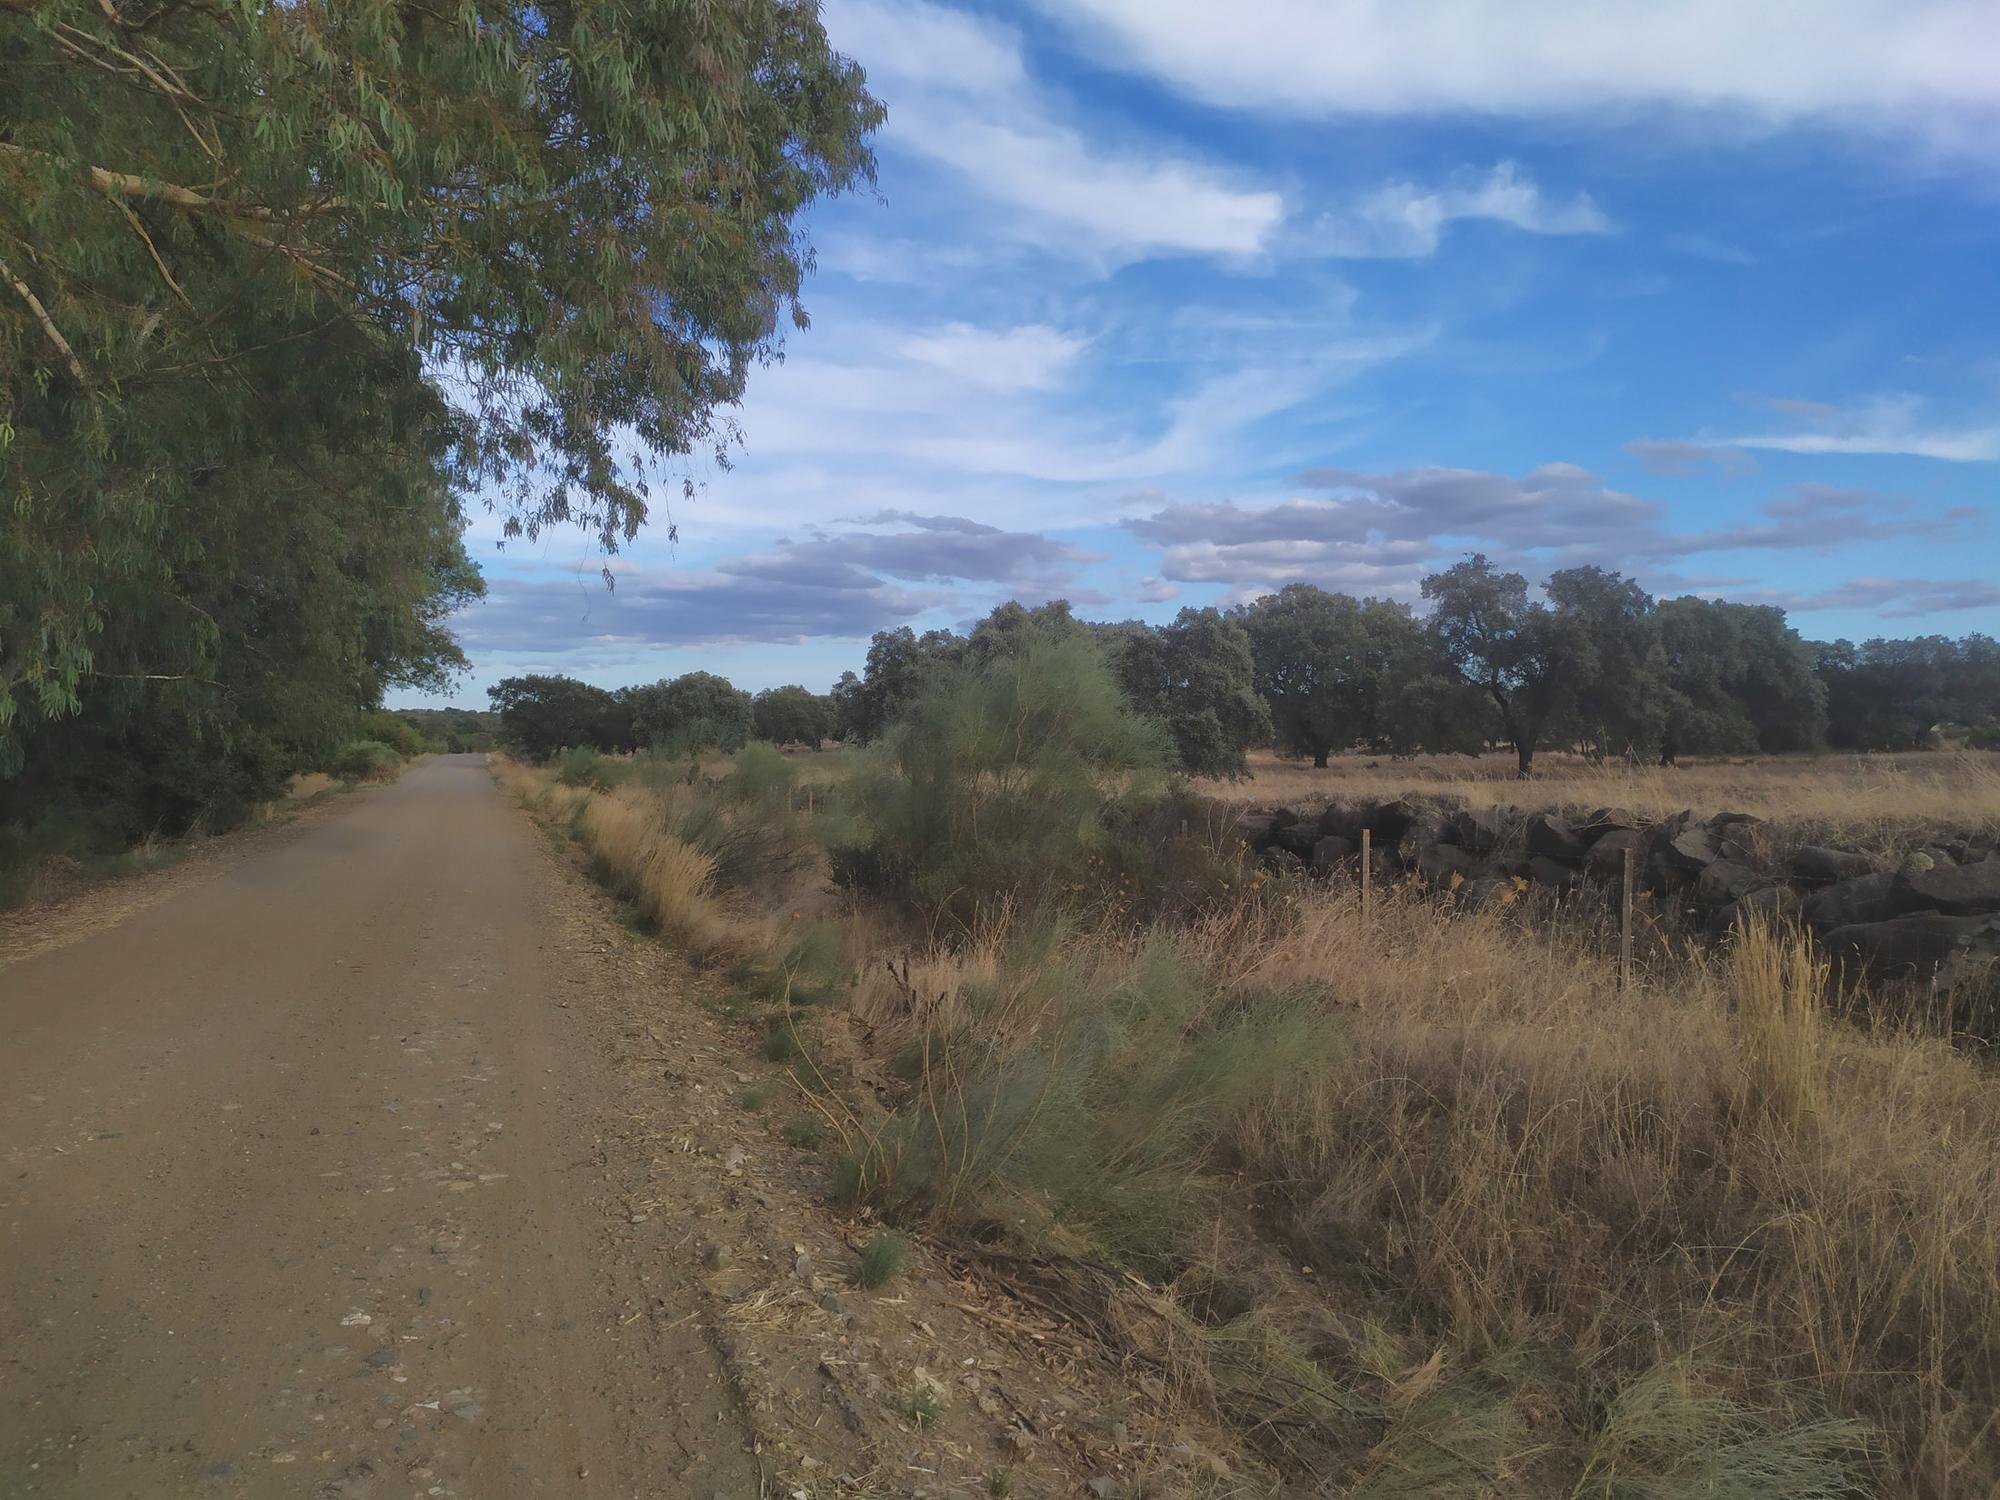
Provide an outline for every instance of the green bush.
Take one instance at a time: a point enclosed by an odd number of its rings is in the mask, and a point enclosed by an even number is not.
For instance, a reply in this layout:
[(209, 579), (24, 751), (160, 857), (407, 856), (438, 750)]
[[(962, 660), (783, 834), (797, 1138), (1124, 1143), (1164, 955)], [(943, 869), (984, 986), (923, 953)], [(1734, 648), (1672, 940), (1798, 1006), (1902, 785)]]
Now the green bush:
[(412, 758), (425, 752), (432, 747), (422, 732), (396, 714), (379, 710), (361, 715), (355, 729), (354, 739), (385, 744), (406, 758)]
[(724, 789), (733, 800), (751, 806), (774, 810), (788, 810), (797, 780), (797, 769), (774, 744), (764, 741), (754, 741), (744, 746), (735, 757), (731, 771), (724, 781)]
[(1144, 790), (1160, 778), (1173, 756), (1163, 730), (1135, 714), (1099, 647), (1087, 637), (1030, 626), (1015, 653), (980, 663), (959, 663), (941, 671), (845, 791), (849, 806), (870, 831), (866, 841), (839, 852), (835, 875), (851, 884), (898, 891), (929, 911), (974, 920), (998, 903), (1071, 893), (1087, 879), (1085, 860), (1106, 843), (1106, 801)]
[(1080, 1233), (1101, 1253), (1148, 1276), (1171, 1275), (1185, 1249), (1184, 1238), (1211, 1209), (1217, 1139), (1235, 1110), (1278, 1077), (1306, 1073), (1328, 1057), (1328, 1029), (1311, 1025), (1309, 997), (1280, 990), (1237, 992), (1207, 968), (1192, 936), (1156, 927), (1133, 963), (1107, 967), (1064, 926), (1047, 922), (1020, 928), (989, 983), (965, 986), (957, 1024), (927, 1028), (896, 1072), (913, 1080), (912, 1099), (837, 1173), (837, 1187), (897, 1218), (931, 1217), (947, 1224), (990, 1216), (996, 1202), (1036, 1205), (1040, 1218)]
[(357, 739), (343, 743), (327, 761), (328, 773), (348, 781), (359, 781), (379, 778), (391, 774), (403, 763), (404, 757), (388, 744), (373, 740)]
[(900, 1275), (907, 1265), (909, 1257), (909, 1243), (901, 1236), (889, 1230), (878, 1230), (861, 1248), (856, 1271), (856, 1282), (865, 1289), (879, 1289)]
[(605, 755), (592, 747), (573, 747), (560, 751), (549, 759), (548, 768), (558, 782), (566, 786), (607, 791), (622, 783), (631, 770), (627, 763)]

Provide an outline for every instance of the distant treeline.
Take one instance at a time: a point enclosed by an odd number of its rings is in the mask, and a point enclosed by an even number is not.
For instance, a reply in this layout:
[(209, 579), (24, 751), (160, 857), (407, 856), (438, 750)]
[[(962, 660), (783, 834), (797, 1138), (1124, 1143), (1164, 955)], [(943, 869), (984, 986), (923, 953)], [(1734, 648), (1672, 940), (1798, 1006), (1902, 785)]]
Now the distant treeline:
[(1622, 575), (1590, 566), (1553, 572), (1534, 601), (1527, 580), (1477, 556), (1423, 580), (1428, 610), (1296, 584), (1233, 610), (1184, 608), (1170, 625), (1081, 622), (1061, 600), (1032, 609), (1007, 602), (966, 633), (899, 628), (875, 634), (861, 672), (847, 671), (824, 696), (793, 684), (751, 696), (710, 672), (612, 691), (558, 676), (512, 677), (489, 690), (508, 741), (539, 758), (561, 747), (731, 749), (753, 737), (781, 744), (864, 743), (880, 738), (942, 668), (1011, 656), (1027, 629), (1086, 635), (1099, 642), (1134, 709), (1166, 727), (1183, 770), (1213, 776), (1241, 771), (1246, 750), (1263, 745), (1322, 764), (1341, 750), (1474, 753), (1506, 744), (1525, 774), (1545, 747), (1671, 764), (1682, 755), (1914, 749), (1952, 743), (2000, 747), (2000, 644), (1985, 636), (1817, 643), (1802, 639), (1779, 608), (1686, 597), (1658, 601)]

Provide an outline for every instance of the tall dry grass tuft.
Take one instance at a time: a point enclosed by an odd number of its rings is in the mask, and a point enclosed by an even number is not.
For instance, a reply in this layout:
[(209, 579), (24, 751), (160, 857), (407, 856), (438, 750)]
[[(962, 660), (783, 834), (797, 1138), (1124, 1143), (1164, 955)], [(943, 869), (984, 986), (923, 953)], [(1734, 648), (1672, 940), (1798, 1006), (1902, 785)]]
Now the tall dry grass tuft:
[(660, 932), (698, 957), (716, 954), (728, 944), (729, 925), (712, 900), (714, 860), (678, 837), (664, 825), (661, 809), (642, 790), (623, 790), (586, 796), (576, 808), (575, 833), (592, 857), (601, 880), (626, 899)]
[(580, 778), (567, 784), (546, 771), (496, 756), (488, 762), (499, 784), (538, 817), (570, 834), (582, 844), (600, 881), (631, 904), (638, 917), (699, 960), (722, 958), (754, 950), (764, 938), (726, 908), (715, 889), (715, 858), (679, 836), (670, 824), (672, 806), (643, 785), (617, 785), (611, 790), (596, 789), (604, 778)]
[(1756, 921), (1738, 930), (1728, 968), (1737, 1029), (1741, 1039), (1742, 1109), (1766, 1111), (1781, 1128), (1798, 1133), (1820, 1114), (1822, 1095), (1822, 1046), (1829, 968), (1804, 931)]

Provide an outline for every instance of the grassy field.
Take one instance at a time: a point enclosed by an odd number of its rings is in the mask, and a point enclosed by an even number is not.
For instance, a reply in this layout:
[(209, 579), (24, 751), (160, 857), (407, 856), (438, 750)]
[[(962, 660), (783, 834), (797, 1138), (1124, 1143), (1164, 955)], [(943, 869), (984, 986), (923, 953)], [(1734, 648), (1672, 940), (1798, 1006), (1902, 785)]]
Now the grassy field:
[[(1148, 920), (1104, 903), (1001, 914), (954, 936), (872, 901), (829, 892), (823, 856), (773, 865), (849, 815), (834, 797), (755, 800), (713, 786), (570, 788), (516, 767), (504, 779), (593, 850), (600, 874), (674, 939), (731, 973), (741, 1008), (783, 1052), (840, 1150), (828, 1168), (835, 1198), (967, 1249), (1054, 1270), (1077, 1317), (1178, 1398), (1231, 1418), (1274, 1483), (1345, 1496), (1986, 1498), (2000, 1492), (2000, 1096), (1986, 1058), (1840, 1009), (1818, 956), (1796, 931), (1752, 929), (1729, 947), (1663, 958), (1623, 993), (1594, 935), (1498, 912), (1457, 913), (1390, 891), (1364, 917), (1352, 888), (1294, 885), (1246, 871), (1193, 916)], [(1633, 773), (1554, 761), (1530, 784), (1485, 765), (1348, 761), (1324, 771), (1261, 762), (1256, 780), (1213, 789), (1241, 803), (1300, 802), (1446, 788), (1476, 801), (1614, 803), (1643, 812), (1714, 806), (1868, 831), (1931, 818), (1966, 826), (2000, 815), (1993, 757), (1940, 756), (1726, 763)]]
[(1541, 754), (1532, 780), (1518, 778), (1511, 753), (1482, 756), (1338, 756), (1324, 770), (1259, 751), (1251, 755), (1249, 778), (1197, 782), (1203, 793), (1236, 805), (1325, 805), (1328, 801), (1385, 799), (1413, 791), (1450, 792), (1475, 805), (1619, 807), (1644, 816), (1661, 817), (1683, 809), (1746, 812), (1768, 820), (1815, 825), (1864, 837), (1885, 827), (1939, 822), (1969, 829), (2000, 825), (2000, 752), (1968, 751), (1871, 755), (1835, 755), (1694, 760), (1673, 768), (1590, 762), (1571, 755)]

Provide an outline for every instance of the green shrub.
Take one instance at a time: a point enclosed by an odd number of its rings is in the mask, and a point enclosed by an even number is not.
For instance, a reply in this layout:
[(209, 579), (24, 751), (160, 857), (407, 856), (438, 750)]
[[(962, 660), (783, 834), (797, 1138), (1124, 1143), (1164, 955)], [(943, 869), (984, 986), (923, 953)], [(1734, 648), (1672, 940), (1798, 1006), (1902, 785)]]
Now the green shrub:
[(355, 738), (386, 744), (405, 758), (412, 758), (432, 748), (423, 733), (398, 715), (387, 711), (378, 710), (361, 715), (355, 727)]
[(790, 814), (781, 795), (775, 800), (738, 798), (728, 785), (700, 780), (660, 751), (641, 752), (633, 761), (637, 778), (659, 801), (660, 815), (678, 838), (711, 859), (717, 883), (734, 887), (781, 891), (785, 880), (817, 864), (821, 855), (804, 820)]
[(798, 1149), (815, 1152), (823, 1142), (825, 1133), (817, 1121), (809, 1118), (789, 1120), (781, 1129), (781, 1135), (788, 1144)]
[(621, 784), (629, 773), (629, 765), (590, 747), (573, 747), (560, 751), (550, 758), (547, 768), (561, 785), (601, 791), (608, 791)]
[(764, 1057), (774, 1063), (788, 1064), (805, 1055), (802, 1040), (788, 1016), (778, 1015), (771, 1019), (761, 1050)]
[(886, 1285), (904, 1271), (909, 1258), (909, 1245), (903, 1237), (888, 1230), (879, 1230), (862, 1246), (856, 1270), (856, 1281), (863, 1288), (873, 1290)]
[(1134, 713), (1098, 646), (1086, 637), (1029, 627), (1016, 653), (981, 663), (961, 663), (944, 669), (891, 731), (880, 754), (852, 782), (847, 793), (871, 832), (865, 843), (838, 852), (835, 874), (848, 883), (900, 892), (927, 910), (973, 920), (1001, 902), (1069, 894), (1086, 880), (1085, 858), (1105, 843), (1105, 801), (1149, 787), (1171, 762), (1164, 731)]
[(1002, 957), (992, 980), (963, 986), (954, 1021), (933, 1023), (891, 1067), (913, 1084), (913, 1098), (850, 1161), (845, 1184), (851, 1195), (896, 1217), (927, 1216), (946, 1222), (987, 1214), (995, 1198), (1034, 1203), (1047, 1222), (1068, 1225), (1110, 1258), (1149, 1276), (1164, 1276), (1179, 1262), (1185, 1233), (1209, 1208), (1214, 1145), (1236, 1107), (1275, 1079), (1302, 1073), (1327, 1055), (1328, 1030), (1310, 1024), (1307, 997), (1281, 992), (1233, 992), (1212, 974), (1188, 935), (1156, 928), (1133, 961), (1108, 968), (1062, 926), (1043, 924), (1024, 929)]
[(403, 763), (404, 757), (390, 746), (378, 741), (357, 739), (343, 743), (327, 761), (328, 773), (350, 782), (374, 779), (390, 775)]
[(753, 741), (738, 752), (724, 786), (727, 795), (736, 802), (771, 811), (788, 811), (797, 778), (797, 769), (776, 746), (764, 741)]

